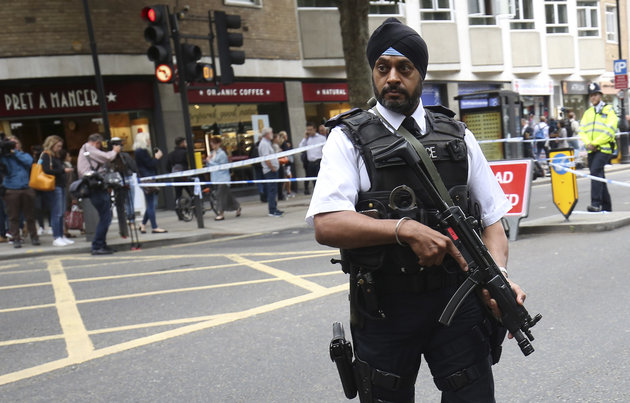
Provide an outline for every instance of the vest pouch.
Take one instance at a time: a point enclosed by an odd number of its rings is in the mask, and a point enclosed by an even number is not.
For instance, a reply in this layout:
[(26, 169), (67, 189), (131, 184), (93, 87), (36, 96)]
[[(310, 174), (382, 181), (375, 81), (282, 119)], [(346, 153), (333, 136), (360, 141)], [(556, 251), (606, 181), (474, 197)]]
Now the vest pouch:
[(455, 205), (461, 208), (464, 213), (469, 214), (470, 210), (468, 203), (469, 202), (468, 191), (468, 185), (458, 185), (449, 189), (449, 193)]
[(387, 260), (388, 262), (388, 270), (394, 274), (403, 274), (408, 275), (420, 273), (423, 267), (418, 264), (418, 258), (412, 250), (407, 246), (393, 245), (389, 251)]
[(383, 245), (379, 246), (374, 246), (350, 249), (345, 249), (341, 250), (341, 255), (344, 266), (348, 268), (353, 272), (359, 270), (363, 273), (370, 273), (383, 268), (385, 264), (386, 252), (388, 245)]

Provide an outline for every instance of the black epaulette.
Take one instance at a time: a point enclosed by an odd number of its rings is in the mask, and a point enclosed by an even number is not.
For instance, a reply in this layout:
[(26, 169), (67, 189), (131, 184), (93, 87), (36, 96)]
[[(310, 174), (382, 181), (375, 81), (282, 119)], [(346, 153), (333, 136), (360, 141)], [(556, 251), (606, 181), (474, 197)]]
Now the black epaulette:
[(341, 113), (330, 119), (324, 124), (327, 127), (332, 128), (336, 126), (343, 120), (347, 118), (363, 112), (363, 110), (359, 108), (352, 108), (351, 110)]
[(428, 109), (433, 112), (443, 114), (449, 117), (449, 118), (453, 118), (456, 114), (456, 113), (442, 105), (433, 105), (429, 106), (424, 106), (425, 109)]

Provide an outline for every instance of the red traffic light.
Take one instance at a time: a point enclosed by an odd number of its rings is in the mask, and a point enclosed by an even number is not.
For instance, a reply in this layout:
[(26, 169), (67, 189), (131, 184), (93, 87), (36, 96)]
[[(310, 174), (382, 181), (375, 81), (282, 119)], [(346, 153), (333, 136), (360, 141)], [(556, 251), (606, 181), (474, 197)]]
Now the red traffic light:
[(159, 22), (161, 15), (159, 10), (153, 7), (146, 7), (142, 9), (141, 15), (144, 20), (153, 23)]

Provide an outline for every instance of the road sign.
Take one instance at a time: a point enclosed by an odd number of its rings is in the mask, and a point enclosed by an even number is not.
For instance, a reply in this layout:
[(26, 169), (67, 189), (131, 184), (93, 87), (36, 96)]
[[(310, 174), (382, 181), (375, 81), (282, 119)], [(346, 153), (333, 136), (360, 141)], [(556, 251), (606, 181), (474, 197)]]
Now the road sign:
[(614, 71), (615, 75), (626, 75), (627, 73), (627, 63), (626, 59), (619, 59), (614, 61)]
[(615, 89), (624, 89), (628, 88), (627, 64), (626, 59), (619, 59), (614, 61), (614, 65), (613, 67), (615, 75)]
[(614, 78), (615, 84), (615, 89), (627, 89), (628, 87), (628, 76), (626, 75), (615, 75)]
[(510, 215), (527, 217), (529, 204), (529, 195), (531, 180), (531, 160), (512, 160), (508, 161), (496, 161), (490, 162), (490, 166), (501, 187), (512, 205), (512, 209), (505, 215)]
[(509, 236), (510, 240), (516, 240), (518, 232), (518, 227), (520, 219), (528, 216), (532, 170), (532, 159), (524, 160), (494, 161), (488, 163), (506, 196), (512, 205), (512, 209), (506, 214), (506, 218), (509, 228)]
[(574, 152), (573, 148), (568, 148), (564, 149), (558, 149), (550, 152), (549, 156), (551, 161), (551, 178), (553, 202), (567, 220), (578, 201), (577, 181), (575, 175), (570, 172), (565, 168), (574, 169), (575, 165), (574, 160)]

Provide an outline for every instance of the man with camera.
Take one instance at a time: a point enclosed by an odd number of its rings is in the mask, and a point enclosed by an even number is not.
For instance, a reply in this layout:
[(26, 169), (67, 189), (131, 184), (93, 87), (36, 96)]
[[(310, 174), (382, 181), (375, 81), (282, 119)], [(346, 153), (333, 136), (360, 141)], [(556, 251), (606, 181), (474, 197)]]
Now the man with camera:
[[(94, 173), (104, 173), (106, 170), (106, 164), (114, 160), (121, 150), (121, 144), (112, 144), (112, 150), (107, 152), (101, 150), (103, 139), (99, 133), (94, 133), (88, 137), (88, 141), (82, 146), (79, 152), (77, 167), (79, 178), (90, 175)], [(98, 213), (99, 218), (92, 242), (91, 255), (106, 255), (115, 252), (106, 243), (106, 237), (109, 226), (112, 220), (111, 205), (111, 200), (109, 191), (104, 184), (100, 187), (91, 187), (89, 197), (92, 204)]]
[(22, 213), (26, 222), (28, 231), (33, 245), (40, 245), (35, 223), (34, 214), (35, 191), (29, 186), (30, 169), (34, 159), (29, 154), (22, 151), (21, 143), (15, 136), (9, 136), (7, 139), (1, 140), (0, 149), (0, 162), (6, 169), (3, 184), (5, 191), (4, 199), (9, 220), (9, 232), (13, 239), (14, 248), (21, 248), (23, 241), (20, 236), (19, 226), (20, 222), (20, 213)]

